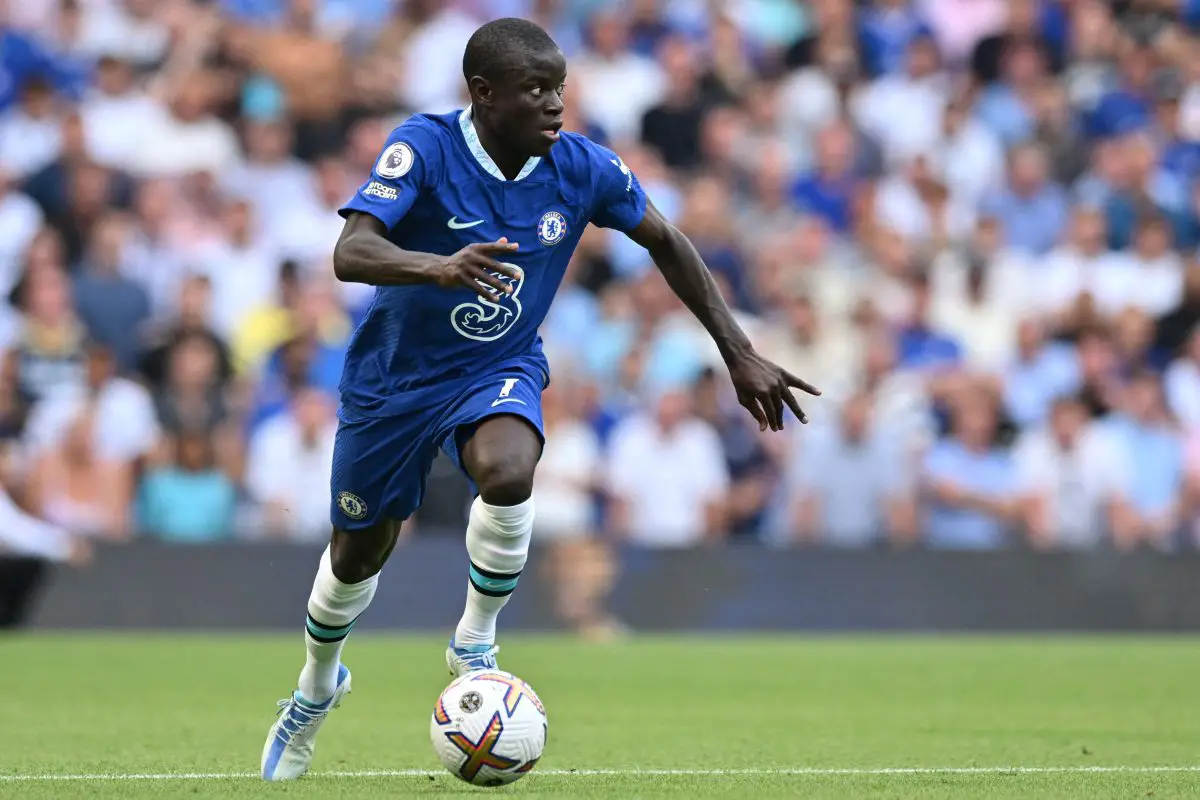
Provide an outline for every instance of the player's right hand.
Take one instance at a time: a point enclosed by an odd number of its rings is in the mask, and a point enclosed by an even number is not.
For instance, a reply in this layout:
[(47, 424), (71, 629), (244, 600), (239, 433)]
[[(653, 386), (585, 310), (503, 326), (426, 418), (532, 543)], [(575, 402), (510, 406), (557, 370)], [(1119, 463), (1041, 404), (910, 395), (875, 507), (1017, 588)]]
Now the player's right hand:
[(503, 237), (496, 241), (471, 244), (463, 248), (453, 255), (442, 265), (436, 280), (437, 285), (446, 288), (468, 287), (486, 300), (495, 301), (500, 295), (512, 293), (512, 286), (494, 273), (515, 279), (519, 278), (519, 271), (498, 261), (496, 257), (515, 252), (519, 244), (508, 242), (507, 238)]

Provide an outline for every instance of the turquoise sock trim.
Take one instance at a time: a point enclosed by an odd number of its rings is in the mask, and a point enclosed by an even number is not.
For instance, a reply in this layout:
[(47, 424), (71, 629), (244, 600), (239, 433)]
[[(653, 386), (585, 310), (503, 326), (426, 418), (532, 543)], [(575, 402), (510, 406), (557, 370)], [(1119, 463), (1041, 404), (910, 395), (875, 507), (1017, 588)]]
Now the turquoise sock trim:
[(344, 638), (350, 633), (354, 625), (354, 621), (344, 626), (335, 628), (323, 626), (316, 622), (309, 616), (306, 622), (306, 628), (309, 634), (315, 638), (323, 640), (334, 640)]
[(513, 591), (517, 585), (520, 576), (516, 576), (509, 578), (498, 578), (485, 576), (471, 564), (469, 572), (471, 581), (480, 589), (488, 592), (505, 593), (509, 593)]

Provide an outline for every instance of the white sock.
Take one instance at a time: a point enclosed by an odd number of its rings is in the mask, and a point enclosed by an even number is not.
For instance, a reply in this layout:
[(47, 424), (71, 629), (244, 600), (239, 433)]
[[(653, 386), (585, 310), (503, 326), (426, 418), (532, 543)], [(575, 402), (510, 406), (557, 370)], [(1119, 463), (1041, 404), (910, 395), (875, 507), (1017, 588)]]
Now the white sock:
[(471, 562), (465, 611), (456, 629), (455, 642), (456, 646), (491, 644), (495, 642), (497, 617), (517, 585), (517, 580), (526, 561), (532, 530), (534, 509), (532, 498), (514, 506), (493, 506), (476, 497), (471, 509), (466, 536), (466, 546)]
[(342, 648), (357, 618), (370, 604), (378, 583), (378, 574), (357, 584), (344, 584), (334, 576), (331, 565), (330, 551), (328, 546), (322, 555), (309, 602), (305, 634), (307, 660), (298, 680), (298, 689), (304, 699), (314, 703), (322, 703), (331, 698), (335, 690)]

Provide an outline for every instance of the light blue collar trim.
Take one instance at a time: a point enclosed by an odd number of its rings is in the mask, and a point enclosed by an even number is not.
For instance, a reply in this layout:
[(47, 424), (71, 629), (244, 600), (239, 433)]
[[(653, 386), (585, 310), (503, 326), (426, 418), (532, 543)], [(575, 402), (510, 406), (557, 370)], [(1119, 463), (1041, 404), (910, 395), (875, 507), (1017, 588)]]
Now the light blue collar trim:
[[(481, 144), (473, 122), (472, 107), (468, 105), (458, 116), (459, 125), (467, 145), (472, 154), (483, 169), (502, 182), (507, 180), (502, 172)], [(515, 177), (514, 181), (520, 181), (529, 175), (540, 163), (541, 157), (531, 157), (525, 164), (519, 174)]]

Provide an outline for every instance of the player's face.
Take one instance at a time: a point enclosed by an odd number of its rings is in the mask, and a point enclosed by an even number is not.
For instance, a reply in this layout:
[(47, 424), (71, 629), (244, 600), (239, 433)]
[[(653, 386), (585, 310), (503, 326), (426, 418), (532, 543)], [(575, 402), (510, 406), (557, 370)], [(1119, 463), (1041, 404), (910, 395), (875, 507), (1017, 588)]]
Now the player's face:
[(530, 156), (545, 156), (558, 138), (563, 122), (563, 93), (566, 76), (566, 64), (562, 53), (556, 50), (551, 53), (530, 56), (522, 66), (509, 71), (494, 84), (491, 98), (492, 114), (500, 134), (512, 149)]

